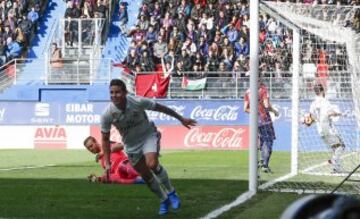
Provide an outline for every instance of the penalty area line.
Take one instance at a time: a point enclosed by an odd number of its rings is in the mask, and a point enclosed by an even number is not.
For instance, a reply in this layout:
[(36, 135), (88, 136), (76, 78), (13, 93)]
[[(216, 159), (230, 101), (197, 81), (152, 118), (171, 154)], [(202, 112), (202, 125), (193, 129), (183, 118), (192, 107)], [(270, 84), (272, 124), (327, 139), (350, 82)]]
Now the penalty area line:
[(203, 217), (200, 218), (203, 219), (210, 219), (215, 218), (227, 211), (234, 207), (235, 207), (243, 203), (252, 198), (255, 194), (255, 192), (249, 191), (248, 191), (237, 197), (237, 199), (230, 203), (223, 206), (219, 208), (214, 210)]
[(32, 166), (23, 166), (19, 167), (5, 168), (0, 168), (0, 172), (3, 171), (3, 172), (8, 171), (18, 170), (33, 169), (38, 169), (40, 168), (53, 167), (57, 165), (53, 164), (46, 164), (48, 165)]

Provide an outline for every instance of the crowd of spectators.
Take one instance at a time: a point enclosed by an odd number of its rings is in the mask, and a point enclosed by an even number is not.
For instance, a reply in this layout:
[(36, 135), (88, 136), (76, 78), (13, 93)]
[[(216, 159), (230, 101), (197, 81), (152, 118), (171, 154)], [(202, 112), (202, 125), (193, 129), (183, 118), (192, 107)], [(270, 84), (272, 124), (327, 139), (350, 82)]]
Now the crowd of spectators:
[[(79, 30), (79, 23), (81, 22), (81, 37), (82, 37), (81, 41), (86, 44), (90, 42), (93, 36), (94, 28), (92, 18), (108, 18), (109, 14), (110, 5), (111, 1), (109, 0), (66, 0), (66, 9), (64, 17), (65, 19), (65, 41), (68, 46), (73, 46), (73, 44), (78, 42)], [(83, 19), (81, 21), (76, 19)]]
[(0, 66), (11, 60), (15, 58), (19, 58), (28, 47), (32, 36), (37, 29), (37, 24), (42, 15), (43, 9), (47, 1), (45, 0), (0, 0)]
[[(133, 39), (124, 63), (127, 67), (137, 72), (148, 72), (154, 71), (157, 65), (162, 63), (162, 69), (174, 77), (182, 76), (184, 72), (194, 72), (193, 77), (201, 76), (205, 73), (215, 76), (233, 76), (239, 72), (244, 77), (248, 76), (249, 66), (249, 0), (234, 1), (220, 0), (207, 1), (203, 0), (194, 1), (190, 0), (154, 1), (144, 0), (141, 5), (137, 24), (126, 33)], [(289, 70), (291, 59), (292, 33), (267, 15), (262, 13), (260, 24), (261, 32), (260, 36), (261, 52), (260, 63), (263, 71), (274, 71), (278, 68), (285, 72)], [(278, 76), (287, 76), (285, 73)]]
[[(249, 0), (238, 1), (222, 0), (174, 0), (170, 1), (156, 0), (143, 0), (139, 12), (138, 19), (135, 26), (125, 33), (132, 39), (128, 54), (123, 63), (134, 72), (150, 72), (156, 70), (156, 66), (161, 65), (163, 71), (175, 77), (182, 76), (184, 72), (194, 72), (193, 76), (197, 77), (206, 74), (212, 76), (234, 76), (236, 72), (240, 77), (247, 77), (249, 73)], [(292, 49), (292, 32), (279, 22), (266, 14), (260, 14), (260, 69), (266, 77), (291, 77)], [(321, 49), (332, 50), (328, 54), (330, 59), (332, 52), (339, 52), (340, 48), (332, 48), (335, 46), (312, 46), (313, 48), (310, 59), (313, 63), (318, 64)], [(339, 4), (339, 1), (326, 1), (305, 0), (301, 1), (291, 1), (312, 4)], [(341, 4), (349, 4), (356, 5), (360, 1), (342, 1)], [(307, 44), (303, 43), (303, 49), (307, 54), (306, 48)], [(330, 61), (337, 62), (341, 61), (335, 59)], [(123, 15), (128, 13), (119, 12)], [(340, 51), (342, 56), (344, 51)]]

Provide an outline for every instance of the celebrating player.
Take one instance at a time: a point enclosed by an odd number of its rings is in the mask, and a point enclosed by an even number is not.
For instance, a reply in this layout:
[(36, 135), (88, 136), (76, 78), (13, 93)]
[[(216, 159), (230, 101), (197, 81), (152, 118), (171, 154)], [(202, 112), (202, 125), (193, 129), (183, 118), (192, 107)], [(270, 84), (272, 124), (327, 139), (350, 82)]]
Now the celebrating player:
[(184, 118), (172, 109), (146, 98), (130, 96), (127, 91), (125, 83), (117, 78), (110, 81), (110, 95), (112, 103), (109, 104), (102, 116), (101, 120), (102, 146), (105, 160), (106, 172), (109, 172), (111, 168), (110, 153), (110, 131), (111, 125), (115, 126), (121, 135), (123, 140), (126, 152), (132, 165), (142, 177), (152, 192), (154, 192), (160, 199), (160, 207), (159, 214), (163, 215), (168, 213), (169, 205), (176, 211), (180, 206), (180, 200), (174, 188), (170, 182), (167, 172), (163, 166), (159, 163), (160, 139), (161, 135), (157, 130), (153, 122), (150, 122), (144, 110), (151, 110), (164, 113), (177, 119), (187, 128), (196, 125), (196, 121), (192, 119)]
[[(259, 77), (258, 100), (258, 124), (259, 148), (261, 152), (260, 166), (263, 172), (267, 173), (271, 171), (269, 167), (270, 158), (272, 153), (272, 149), (274, 140), (276, 139), (275, 132), (270, 114), (269, 112), (273, 112), (278, 117), (278, 111), (272, 107), (269, 98), (268, 92), (266, 86), (262, 83)], [(250, 99), (249, 97), (250, 93), (250, 89), (248, 89), (245, 94), (244, 101), (244, 111), (250, 114)]]
[[(97, 182), (127, 184), (137, 184), (143, 182), (142, 178), (138, 174), (131, 165), (126, 154), (123, 151), (124, 146), (120, 143), (113, 143), (110, 145), (111, 149), (111, 154), (110, 156), (111, 164), (109, 180), (107, 181), (105, 173), (103, 176), (97, 177), (93, 173), (87, 178), (93, 182)], [(97, 140), (92, 136), (88, 136), (84, 141), (84, 145), (90, 153), (96, 154), (96, 162), (100, 161), (100, 165), (105, 169), (105, 163), (103, 153), (101, 150), (101, 147)]]
[(332, 150), (332, 156), (329, 162), (332, 166), (333, 173), (343, 172), (340, 161), (340, 157), (344, 150), (345, 146), (341, 138), (336, 129), (333, 125), (333, 118), (337, 117), (342, 115), (337, 106), (332, 104), (326, 99), (323, 85), (317, 83), (314, 87), (314, 91), (316, 95), (315, 100), (311, 103), (310, 108), (310, 112), (304, 119), (304, 123), (308, 125), (315, 121), (317, 126), (317, 130), (326, 145), (328, 145)]

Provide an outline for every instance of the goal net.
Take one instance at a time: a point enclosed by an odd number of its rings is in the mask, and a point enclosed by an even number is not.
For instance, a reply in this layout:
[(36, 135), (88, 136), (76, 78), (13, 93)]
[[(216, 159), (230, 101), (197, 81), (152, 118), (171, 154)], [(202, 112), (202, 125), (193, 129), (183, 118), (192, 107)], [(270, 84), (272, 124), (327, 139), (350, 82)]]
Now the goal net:
[[(288, 168), (280, 168), (283, 172), (274, 170), (274, 175), (265, 174), (260, 171), (260, 189), (295, 192), (316, 193), (331, 193), (360, 163), (360, 69), (360, 37), (352, 27), (352, 23), (360, 8), (334, 5), (330, 6), (272, 2), (266, 2), (261, 6), (268, 12), (275, 16), (284, 28), (292, 29), (294, 35), (298, 33), (298, 42), (294, 39), (293, 53), (298, 53), (299, 61), (293, 60), (293, 70), (299, 65), (298, 72), (293, 71), (293, 97), (298, 101), (292, 101), (292, 109), (295, 113), (292, 117), (292, 123), (297, 123), (292, 128), (292, 150)], [(360, 190), (360, 169), (357, 169), (336, 192), (358, 194)], [(325, 99), (318, 98), (313, 87), (319, 83), (324, 90)], [(314, 123), (302, 124), (311, 110), (315, 121)]]

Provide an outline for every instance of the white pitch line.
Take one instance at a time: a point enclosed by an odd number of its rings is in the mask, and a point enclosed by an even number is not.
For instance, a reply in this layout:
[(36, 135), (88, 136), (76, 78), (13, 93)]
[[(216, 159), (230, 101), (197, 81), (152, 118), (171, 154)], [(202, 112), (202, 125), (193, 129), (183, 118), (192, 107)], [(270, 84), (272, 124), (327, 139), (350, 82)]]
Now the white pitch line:
[(293, 174), (292, 173), (285, 175), (270, 181), (266, 183), (259, 186), (260, 187), (258, 188), (263, 190), (268, 188), (279, 182), (284, 181), (295, 176), (297, 174)]
[(237, 199), (232, 202), (221, 207), (209, 213), (205, 216), (200, 218), (201, 219), (210, 219), (215, 218), (227, 211), (234, 207), (239, 205), (245, 202), (251, 198), (255, 195), (255, 192), (247, 191), (249, 192), (244, 193), (238, 197), (237, 198)]
[[(306, 174), (310, 173), (316, 175), (313, 173), (311, 173), (311, 171), (317, 168), (328, 165), (328, 162), (326, 161), (324, 162), (323, 162), (319, 164), (311, 166), (301, 171), (300, 172), (304, 174)], [(347, 157), (351, 156), (357, 153), (358, 152), (353, 152), (346, 154), (342, 156), (341, 155), (341, 159), (343, 159)]]
[(24, 166), (20, 167), (6, 168), (0, 168), (0, 171), (7, 171), (18, 170), (33, 169), (44, 168), (49, 167), (53, 167), (57, 165), (53, 164), (47, 164), (49, 165), (35, 166)]

